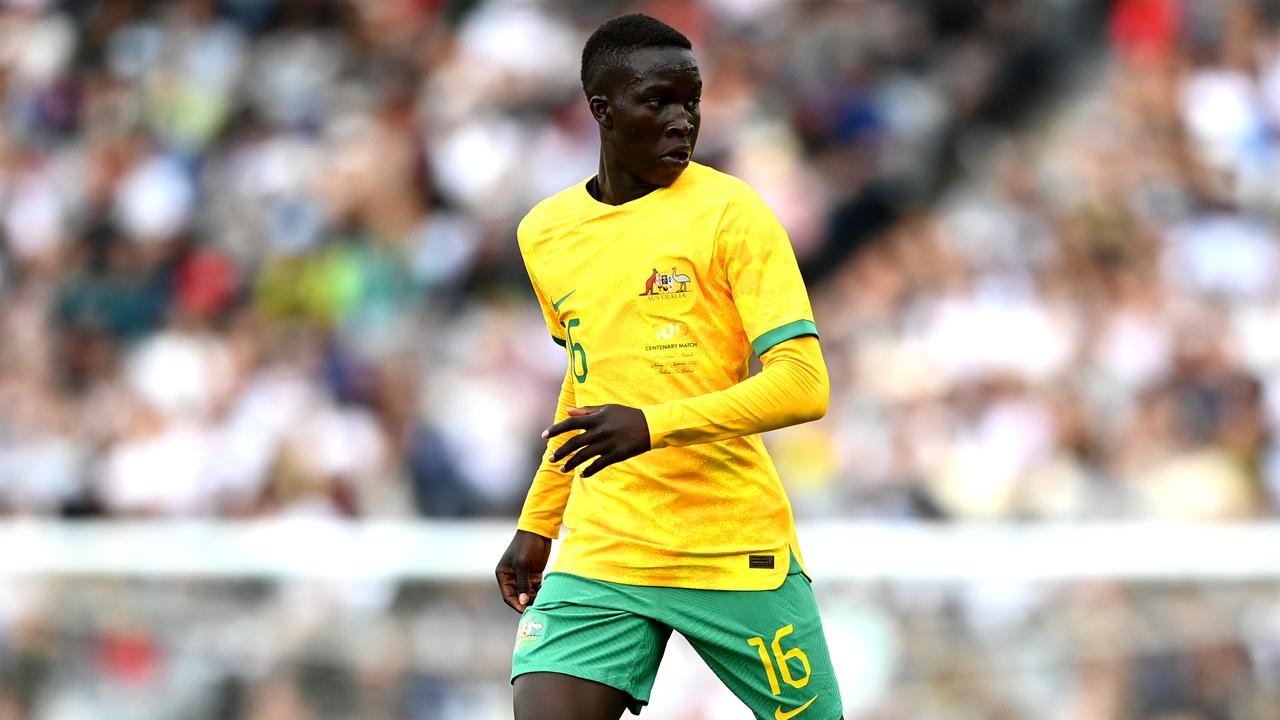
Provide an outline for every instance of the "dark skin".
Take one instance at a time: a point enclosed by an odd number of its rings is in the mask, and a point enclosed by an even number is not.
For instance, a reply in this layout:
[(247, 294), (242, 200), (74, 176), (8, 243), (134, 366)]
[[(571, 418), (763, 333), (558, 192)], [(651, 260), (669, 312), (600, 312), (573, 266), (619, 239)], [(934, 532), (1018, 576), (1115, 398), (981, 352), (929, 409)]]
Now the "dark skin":
[(629, 69), (608, 83), (606, 93), (591, 96), (587, 102), (600, 130), (601, 154), (597, 179), (589, 188), (595, 198), (604, 204), (619, 205), (636, 199), (674, 182), (685, 169), (696, 142), (700, 124), (700, 100), (702, 83), (692, 51), (675, 48), (647, 48), (634, 51), (629, 56)]

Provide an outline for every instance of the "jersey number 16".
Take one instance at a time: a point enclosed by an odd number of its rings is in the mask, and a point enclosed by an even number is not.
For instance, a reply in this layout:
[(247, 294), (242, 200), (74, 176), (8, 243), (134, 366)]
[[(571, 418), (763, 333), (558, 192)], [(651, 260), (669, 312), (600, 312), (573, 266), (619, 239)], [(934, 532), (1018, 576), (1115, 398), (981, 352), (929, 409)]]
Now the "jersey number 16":
[[(580, 383), (586, 381), (588, 374), (587, 356), (585, 350), (580, 343), (573, 342), (572, 329), (580, 325), (581, 321), (577, 318), (572, 318), (567, 321), (566, 329), (567, 341), (566, 345), (570, 353), (570, 365), (576, 379)], [(579, 373), (579, 364), (581, 368)]]

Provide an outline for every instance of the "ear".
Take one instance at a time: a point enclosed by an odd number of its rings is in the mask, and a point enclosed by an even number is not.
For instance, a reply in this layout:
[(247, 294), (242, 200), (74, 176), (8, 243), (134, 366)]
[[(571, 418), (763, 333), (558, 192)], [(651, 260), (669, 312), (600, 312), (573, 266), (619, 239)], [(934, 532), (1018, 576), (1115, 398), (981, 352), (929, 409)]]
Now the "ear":
[(589, 106), (593, 116), (601, 127), (607, 129), (611, 129), (612, 125), (612, 113), (611, 106), (608, 99), (604, 96), (600, 95), (594, 95), (589, 98)]

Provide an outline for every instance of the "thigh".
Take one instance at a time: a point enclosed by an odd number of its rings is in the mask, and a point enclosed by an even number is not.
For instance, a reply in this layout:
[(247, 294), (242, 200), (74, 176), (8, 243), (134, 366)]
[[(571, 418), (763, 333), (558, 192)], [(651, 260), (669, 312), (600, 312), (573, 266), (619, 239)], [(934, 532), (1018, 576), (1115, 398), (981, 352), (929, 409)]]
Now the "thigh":
[(806, 577), (795, 572), (777, 590), (743, 592), (695, 591), (687, 621), (672, 625), (681, 632), (718, 677), (759, 718), (773, 720), (836, 720), (842, 716), (841, 700), (814, 595)]
[[(636, 714), (647, 701), (671, 629), (666, 625), (628, 610), (628, 597), (607, 584), (561, 573), (548, 574), (535, 602), (520, 618), (511, 667), (518, 718), (598, 717), (593, 715), (534, 713), (533, 704), (557, 703), (557, 707), (574, 708), (599, 704), (598, 698), (620, 697), (599, 687), (614, 690), (624, 701), (623, 705)], [(558, 679), (547, 675), (568, 677), (579, 682)]]
[(528, 672), (514, 679), (514, 720), (618, 720), (631, 703), (632, 698), (628, 693), (613, 687), (573, 676), (548, 672)]

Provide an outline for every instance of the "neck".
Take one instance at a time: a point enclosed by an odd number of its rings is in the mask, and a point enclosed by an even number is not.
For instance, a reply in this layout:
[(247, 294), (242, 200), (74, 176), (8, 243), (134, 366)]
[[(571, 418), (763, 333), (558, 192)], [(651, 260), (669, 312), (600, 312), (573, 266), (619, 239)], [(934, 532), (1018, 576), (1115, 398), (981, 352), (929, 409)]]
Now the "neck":
[(619, 205), (647, 195), (660, 187), (646, 182), (624, 170), (602, 151), (595, 187), (596, 199), (603, 203), (611, 205)]

